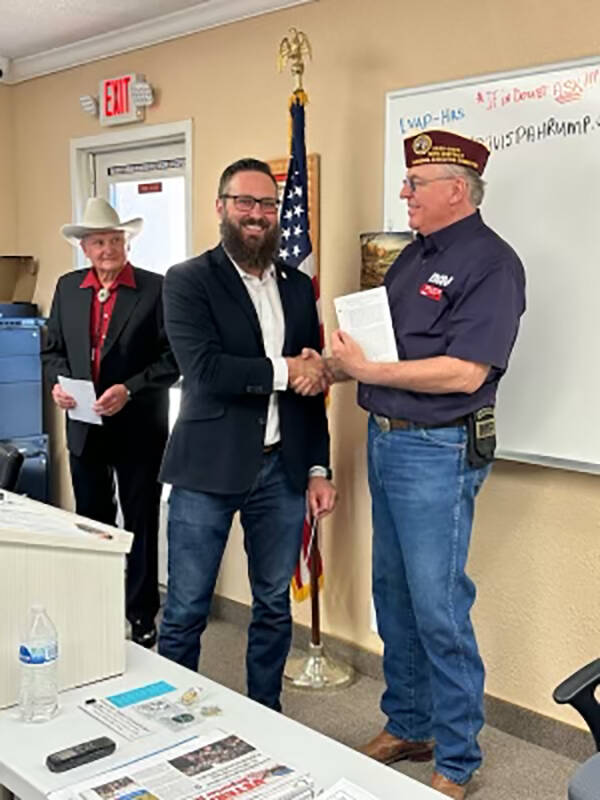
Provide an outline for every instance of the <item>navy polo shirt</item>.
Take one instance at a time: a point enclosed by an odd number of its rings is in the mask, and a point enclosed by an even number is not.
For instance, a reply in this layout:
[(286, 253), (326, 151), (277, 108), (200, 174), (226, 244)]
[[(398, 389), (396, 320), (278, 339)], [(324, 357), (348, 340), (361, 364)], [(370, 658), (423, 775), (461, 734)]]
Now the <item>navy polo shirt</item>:
[(494, 404), (498, 382), (505, 371), (518, 330), (520, 317), (525, 309), (525, 275), (521, 261), (512, 248), (483, 222), (479, 211), (426, 237), (420, 235), (403, 251), (387, 272), (385, 280), (400, 360), (424, 359), (444, 355), (490, 365), (491, 369), (483, 385), (474, 393), (432, 394), (371, 385), (359, 384), (358, 403), (368, 411), (393, 418), (399, 418), (425, 424), (444, 424), (484, 406)]

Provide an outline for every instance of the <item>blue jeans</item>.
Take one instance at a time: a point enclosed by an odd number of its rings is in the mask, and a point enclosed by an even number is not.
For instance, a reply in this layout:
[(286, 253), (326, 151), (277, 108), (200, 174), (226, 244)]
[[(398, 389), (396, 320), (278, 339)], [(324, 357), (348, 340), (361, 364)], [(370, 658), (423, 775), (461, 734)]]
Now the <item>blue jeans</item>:
[(384, 643), (384, 674), (387, 685), (380, 706), (388, 719), (386, 730), (397, 737), (415, 741), (435, 738), (436, 770), (454, 782), (465, 783), (482, 761), (477, 736), (483, 724), (483, 695), (484, 671), (470, 619), (470, 610), (475, 598), (475, 586), (465, 572), (476, 495), (491, 468), (471, 469), (466, 460), (466, 431), (464, 427), (398, 430), (382, 433), (373, 418), (369, 420), (368, 461), (373, 517), (373, 591), (379, 631)]
[(216, 581), (234, 513), (239, 510), (244, 534), (244, 545), (248, 559), (248, 573), (253, 596), (252, 619), (248, 632), (247, 665), (248, 697), (277, 710), (281, 708), (279, 700), (283, 671), (291, 640), (290, 584), (300, 550), (306, 498), (291, 487), (284, 471), (279, 451), (264, 456), (255, 484), (246, 493), (217, 495), (173, 487), (169, 502), (168, 537), (168, 590), (159, 639), (159, 654), (196, 671), (200, 652), (200, 637), (205, 628)]

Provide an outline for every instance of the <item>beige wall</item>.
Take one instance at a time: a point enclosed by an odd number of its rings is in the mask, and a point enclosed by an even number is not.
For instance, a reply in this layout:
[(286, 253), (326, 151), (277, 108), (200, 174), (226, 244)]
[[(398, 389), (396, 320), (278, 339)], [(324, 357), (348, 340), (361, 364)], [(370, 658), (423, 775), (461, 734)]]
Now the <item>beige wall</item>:
[(0, 254), (14, 254), (16, 246), (16, 192), (14, 166), (13, 162), (14, 142), (13, 134), (14, 130), (13, 121), (13, 88), (5, 85), (0, 85)]
[[(358, 287), (359, 232), (382, 227), (385, 91), (591, 55), (596, 52), (600, 7), (589, 0), (579, 0), (576, 14), (569, 0), (504, 0), (465, 0), (452, 4), (438, 0), (416, 6), (394, 0), (322, 0), (314, 4), (235, 24), (19, 85), (14, 88), (14, 154), (18, 177), (17, 247), (41, 258), (37, 300), (47, 310), (57, 276), (70, 266), (71, 251), (57, 236), (58, 226), (70, 218), (68, 139), (99, 132), (98, 125), (79, 110), (77, 96), (95, 91), (98, 79), (127, 71), (142, 71), (160, 90), (159, 104), (148, 113), (148, 123), (194, 119), (194, 245), (198, 252), (216, 241), (213, 201), (217, 177), (224, 164), (245, 153), (267, 158), (285, 155), (287, 131), (286, 103), (291, 80), (275, 71), (276, 44), (292, 24), (309, 34), (316, 59), (307, 68), (309, 150), (321, 153), (321, 248), (323, 307), (327, 330), (334, 328), (331, 298)], [(576, 717), (552, 704), (551, 690), (567, 673), (598, 655), (598, 622), (600, 618), (598, 553), (600, 502), (596, 477), (500, 462), (483, 491), (478, 507), (470, 567), (479, 587), (475, 619), (488, 672), (489, 693), (557, 718), (576, 722)], [(324, 525), (323, 542), (327, 574), (323, 605), (323, 629), (376, 651), (381, 644), (370, 628), (370, 519), (364, 463), (364, 414), (355, 406), (353, 386), (335, 388), (331, 406), (334, 469), (341, 497), (337, 513)], [(248, 600), (244, 561), (237, 533), (229, 549), (219, 589), (230, 598)], [(299, 621), (309, 621), (306, 603), (295, 611)], [(61, 497), (67, 497), (63, 455)]]

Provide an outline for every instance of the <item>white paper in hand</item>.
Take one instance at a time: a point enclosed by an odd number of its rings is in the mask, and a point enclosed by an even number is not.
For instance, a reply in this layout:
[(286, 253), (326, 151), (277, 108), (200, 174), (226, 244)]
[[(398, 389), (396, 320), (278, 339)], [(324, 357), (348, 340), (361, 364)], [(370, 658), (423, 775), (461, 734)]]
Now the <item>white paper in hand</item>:
[(386, 287), (379, 287), (335, 298), (334, 303), (340, 329), (350, 335), (362, 348), (368, 361), (389, 362), (398, 361), (398, 355)]
[(93, 410), (93, 406), (96, 401), (96, 395), (94, 386), (91, 381), (69, 378), (58, 375), (58, 381), (62, 389), (76, 400), (76, 407), (67, 411), (69, 418), (87, 423), (101, 425), (102, 417)]

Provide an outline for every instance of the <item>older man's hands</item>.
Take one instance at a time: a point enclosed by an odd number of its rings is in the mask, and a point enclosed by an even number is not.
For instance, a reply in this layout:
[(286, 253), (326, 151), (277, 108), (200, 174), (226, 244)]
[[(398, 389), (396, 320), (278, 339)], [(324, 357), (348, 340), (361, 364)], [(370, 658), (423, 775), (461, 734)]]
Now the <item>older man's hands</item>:
[(126, 387), (122, 384), (115, 384), (107, 389), (97, 400), (93, 407), (94, 411), (102, 416), (112, 416), (118, 413), (125, 405), (129, 399), (129, 393)]
[(363, 380), (365, 369), (370, 365), (361, 347), (350, 335), (345, 332), (340, 330), (335, 330), (331, 336), (331, 348), (333, 356), (339, 369), (348, 377)]
[[(119, 412), (129, 400), (129, 393), (126, 387), (122, 384), (117, 384), (110, 387), (98, 398), (93, 407), (94, 411), (103, 416), (112, 416)], [(52, 394), (53, 400), (58, 407), (64, 410), (73, 409), (77, 405), (75, 399), (69, 394), (63, 390), (59, 383), (53, 385)]]
[(63, 410), (72, 409), (76, 407), (76, 401), (72, 396), (63, 390), (59, 383), (56, 383), (53, 387), (51, 392), (53, 400), (57, 406)]

